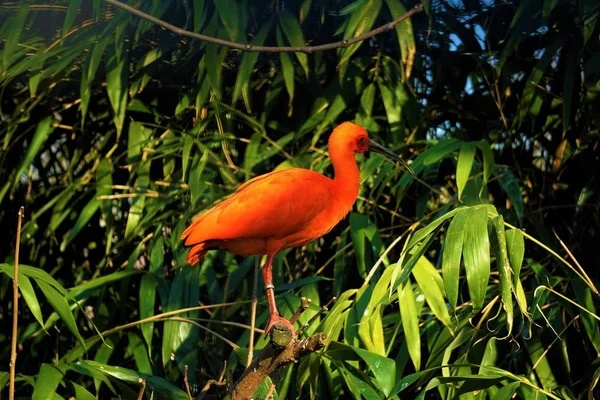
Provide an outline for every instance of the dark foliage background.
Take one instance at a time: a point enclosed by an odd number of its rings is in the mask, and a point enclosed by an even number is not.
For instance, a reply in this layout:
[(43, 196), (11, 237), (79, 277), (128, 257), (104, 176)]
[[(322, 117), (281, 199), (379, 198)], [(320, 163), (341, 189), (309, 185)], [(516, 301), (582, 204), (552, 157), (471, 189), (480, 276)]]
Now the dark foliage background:
[[(182, 375), (186, 364), (193, 396), (198, 395), (208, 380), (218, 379), (225, 365), (236, 377), (244, 368), (248, 345), (248, 328), (228, 323), (248, 324), (254, 261), (214, 251), (197, 269), (188, 268), (179, 235), (196, 214), (222, 199), (248, 178), (279, 168), (298, 166), (332, 174), (326, 152), (326, 140), (334, 125), (349, 119), (364, 126), (371, 136), (411, 160), (419, 176), (417, 181), (378, 156), (359, 157), (364, 186), (352, 214), (323, 239), (276, 257), (275, 269), (279, 306), (290, 317), (303, 296), (313, 299), (303, 323), (333, 296), (339, 297), (334, 308), (317, 319), (305, 333), (324, 331), (333, 342), (325, 352), (311, 355), (276, 378), (276, 397), (389, 398), (511, 398), (592, 398), (599, 373), (600, 331), (596, 314), (599, 244), (600, 8), (594, 0), (432, 1), (424, 11), (388, 32), (348, 48), (308, 55), (244, 53), (184, 38), (95, 0), (0, 3), (0, 219), (2, 223), (0, 300), (0, 360), (9, 365), (12, 310), (12, 268), (17, 209), (26, 206), (21, 250), (21, 292), (17, 397), (137, 397), (139, 376), (149, 381), (146, 396), (187, 398)], [(397, 17), (417, 3), (397, 0), (152, 1), (130, 4), (175, 25), (236, 42), (271, 45), (320, 44), (356, 36)], [(176, 322), (161, 314), (184, 307), (235, 302), (227, 307), (183, 313)], [(266, 304), (259, 303), (258, 327), (266, 321)], [(566, 253), (559, 240), (569, 248), (585, 272)], [(131, 327), (124, 324), (151, 317), (151, 321)], [(8, 382), (8, 372), (0, 372), (0, 387)]]

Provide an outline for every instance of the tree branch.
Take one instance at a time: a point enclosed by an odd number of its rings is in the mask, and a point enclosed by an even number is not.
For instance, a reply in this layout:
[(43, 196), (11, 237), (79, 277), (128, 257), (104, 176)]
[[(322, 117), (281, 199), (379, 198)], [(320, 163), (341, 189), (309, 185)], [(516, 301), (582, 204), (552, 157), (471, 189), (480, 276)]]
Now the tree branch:
[(275, 344), (273, 340), (265, 347), (237, 381), (231, 395), (231, 400), (244, 400), (251, 399), (258, 386), (269, 376), (273, 373), (291, 362), (297, 362), (300, 358), (323, 348), (328, 344), (328, 338), (322, 333), (318, 333), (299, 341), (291, 339), (285, 347), (281, 347)]
[(253, 52), (272, 52), (276, 53), (291, 52), (297, 52), (311, 54), (316, 52), (348, 47), (353, 44), (363, 41), (384, 32), (392, 29), (397, 25), (414, 15), (423, 11), (423, 4), (419, 4), (414, 7), (403, 15), (396, 19), (364, 34), (351, 39), (320, 45), (313, 46), (293, 47), (255, 46), (254, 45), (238, 43), (193, 32), (183, 29), (116, 0), (104, 0), (105, 2), (158, 25), (179, 35), (239, 50)]

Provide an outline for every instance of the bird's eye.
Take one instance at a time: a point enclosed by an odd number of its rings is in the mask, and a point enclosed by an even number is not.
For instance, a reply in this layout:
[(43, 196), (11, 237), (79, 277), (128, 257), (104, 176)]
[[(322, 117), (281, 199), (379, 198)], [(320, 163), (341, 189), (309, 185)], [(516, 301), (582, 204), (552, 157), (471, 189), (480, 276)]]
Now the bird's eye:
[(364, 143), (366, 139), (364, 138), (366, 137), (360, 137), (359, 140), (360, 143)]

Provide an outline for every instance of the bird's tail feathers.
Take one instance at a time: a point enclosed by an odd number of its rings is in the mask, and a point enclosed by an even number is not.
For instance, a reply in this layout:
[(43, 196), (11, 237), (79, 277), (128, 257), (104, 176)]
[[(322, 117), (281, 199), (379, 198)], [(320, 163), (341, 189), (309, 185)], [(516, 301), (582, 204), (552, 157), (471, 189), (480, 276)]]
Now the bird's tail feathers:
[(193, 246), (190, 250), (187, 256), (187, 260), (191, 266), (193, 266), (198, 263), (201, 258), (206, 254), (209, 249), (207, 243), (200, 243), (198, 244)]

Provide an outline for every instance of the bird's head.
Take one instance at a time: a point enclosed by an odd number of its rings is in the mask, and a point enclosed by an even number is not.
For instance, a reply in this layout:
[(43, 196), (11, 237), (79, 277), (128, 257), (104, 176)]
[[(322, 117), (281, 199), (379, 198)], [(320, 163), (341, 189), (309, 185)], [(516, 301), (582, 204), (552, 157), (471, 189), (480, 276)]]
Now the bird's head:
[(350, 122), (345, 122), (335, 128), (330, 140), (330, 148), (333, 143), (342, 141), (355, 153), (363, 153), (370, 151), (378, 153), (397, 161), (413, 175), (415, 175), (413, 170), (408, 163), (390, 150), (369, 138), (367, 131), (362, 127)]

